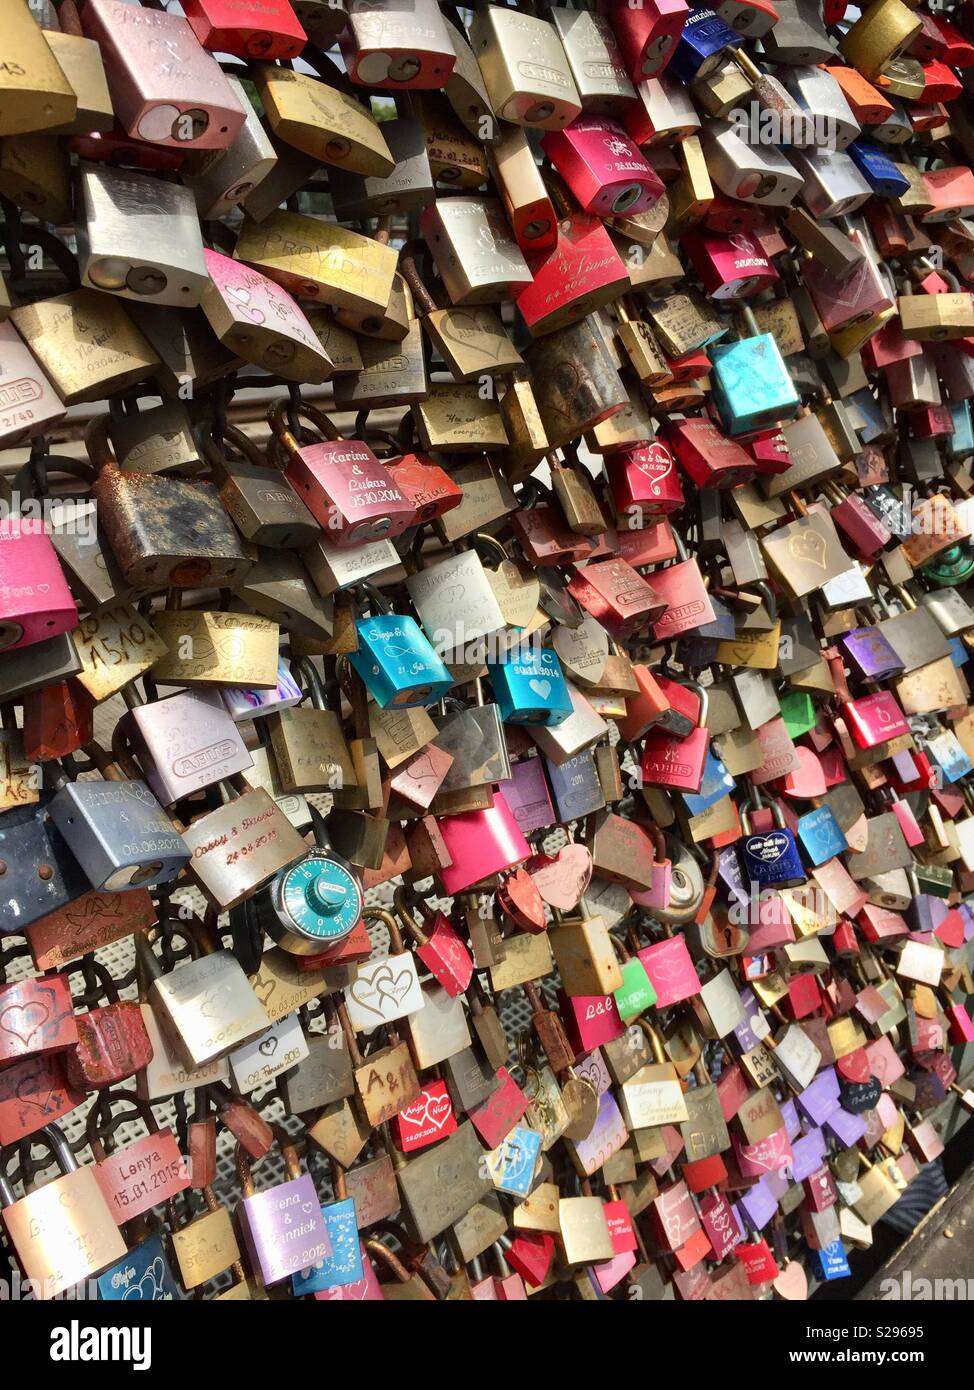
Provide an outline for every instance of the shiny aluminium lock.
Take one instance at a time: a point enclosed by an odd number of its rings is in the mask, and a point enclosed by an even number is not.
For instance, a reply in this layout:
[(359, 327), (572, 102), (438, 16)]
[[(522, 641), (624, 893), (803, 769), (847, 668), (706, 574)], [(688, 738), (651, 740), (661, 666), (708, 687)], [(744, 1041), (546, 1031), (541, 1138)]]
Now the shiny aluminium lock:
[(378, 5), (357, 0), (349, 0), (347, 25), (338, 41), (352, 83), (382, 90), (424, 90), (445, 88), (457, 62), (457, 55), (449, 34), (449, 26), (434, 0), (382, 0)]
[(65, 408), (50, 382), (13, 324), (0, 321), (0, 446), (12, 447), (50, 429), (64, 416)]
[[(158, 1024), (173, 1051), (187, 1068), (194, 1070), (228, 1055), (231, 1051), (265, 1032), (272, 1022), (237, 960), (228, 949), (209, 950), (163, 974), (159, 961), (146, 939), (139, 935), (136, 942), (137, 963), (145, 985), (147, 1001)], [(212, 945), (201, 925), (193, 934), (193, 950)]]
[(127, 779), (96, 744), (87, 748), (105, 781), (67, 781), (48, 803), (48, 813), (96, 890), (120, 891), (173, 881), (189, 861), (189, 850), (145, 782)]
[(595, 12), (553, 7), (548, 14), (564, 49), (584, 111), (620, 117), (634, 99), (634, 88), (627, 74), (615, 36), (607, 18)]
[(275, 149), (237, 77), (228, 76), (228, 82), (246, 114), (245, 122), (232, 144), (224, 150), (189, 154), (182, 165), (182, 180), (194, 195), (200, 220), (218, 220), (232, 213), (274, 172), (278, 159)]
[(135, 298), (189, 309), (198, 305), (208, 279), (195, 200), (188, 189), (144, 174), (83, 162), (79, 168), (79, 217), (78, 234), (82, 284), (126, 299)]
[(522, 254), (512, 235), (500, 201), (490, 198), (450, 197), (438, 199), (424, 210), (420, 217), (420, 229), (453, 304), (460, 305), (497, 303), (515, 294), (518, 289), (531, 283), (532, 277)]
[(83, 8), (82, 23), (86, 35), (100, 44), (115, 112), (128, 134), (137, 139), (175, 148), (222, 149), (230, 145), (244, 124), (245, 113), (216, 60), (199, 43), (186, 19), (166, 12), (123, 4), (116, 0), (95, 0)]
[(801, 192), (803, 180), (782, 152), (773, 146), (751, 146), (745, 142), (732, 121), (716, 120), (701, 128), (700, 138), (710, 175), (715, 185), (729, 197), (766, 207), (786, 207), (792, 204)]
[(581, 111), (581, 103), (568, 60), (554, 26), (542, 19), (499, 6), (487, 5), (477, 11), (469, 28), (470, 43), (479, 64), (490, 102), (500, 120), (551, 130), (560, 129), (571, 122)]

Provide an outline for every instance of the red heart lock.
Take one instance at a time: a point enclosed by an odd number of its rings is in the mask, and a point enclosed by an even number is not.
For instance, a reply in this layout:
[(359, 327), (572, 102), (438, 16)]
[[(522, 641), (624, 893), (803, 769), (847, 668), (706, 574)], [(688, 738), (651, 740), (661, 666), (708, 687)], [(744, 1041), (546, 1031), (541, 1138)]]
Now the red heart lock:
[(500, 885), (497, 891), (497, 900), (504, 914), (520, 927), (530, 932), (541, 933), (546, 929), (545, 911), (542, 896), (531, 874), (521, 866), (510, 874)]

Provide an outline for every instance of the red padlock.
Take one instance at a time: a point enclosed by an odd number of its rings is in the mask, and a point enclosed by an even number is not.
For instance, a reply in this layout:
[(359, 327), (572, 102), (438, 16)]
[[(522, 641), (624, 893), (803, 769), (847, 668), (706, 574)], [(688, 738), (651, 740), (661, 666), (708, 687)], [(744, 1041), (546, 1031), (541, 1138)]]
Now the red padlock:
[(78, 968), (84, 969), (86, 986), (93, 980), (83, 997), (85, 1004), (107, 997), (107, 1006), (89, 1007), (89, 1012), (77, 1014), (77, 1045), (66, 1058), (65, 1069), (70, 1084), (80, 1090), (100, 1090), (131, 1077), (148, 1065), (154, 1055), (139, 1003), (120, 1001), (116, 984), (107, 968), (98, 961)]

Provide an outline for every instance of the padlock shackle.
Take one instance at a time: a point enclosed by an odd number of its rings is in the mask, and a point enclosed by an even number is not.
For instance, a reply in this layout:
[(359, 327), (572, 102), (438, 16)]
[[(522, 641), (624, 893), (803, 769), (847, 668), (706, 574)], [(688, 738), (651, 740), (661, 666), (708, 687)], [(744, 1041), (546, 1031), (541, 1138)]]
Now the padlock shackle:
[(429, 944), (429, 940), (410, 911), (405, 899), (405, 887), (401, 885), (394, 890), (394, 911), (403, 927), (416, 941), (419, 946), (423, 947)]
[(421, 278), (416, 262), (418, 255), (424, 250), (424, 243), (417, 238), (407, 242), (400, 251), (399, 260), (399, 269), (413, 295), (421, 316), (426, 317), (438, 309), (432, 294)]
[(325, 688), (325, 684), (322, 678), (310, 657), (302, 656), (296, 660), (292, 660), (290, 670), (292, 676), (298, 684), (306, 688), (306, 693), (310, 696), (313, 707), (320, 710), (329, 709)]
[(381, 1260), (394, 1275), (399, 1283), (405, 1284), (410, 1282), (412, 1277), (410, 1272), (394, 1253), (375, 1237), (369, 1237), (363, 1243), (367, 1251)]
[[(291, 458), (299, 456), (302, 446), (291, 428), (290, 420), (291, 402), (282, 398), (278, 400), (271, 406), (267, 417), (274, 437), (283, 447)], [(325, 440), (334, 442), (343, 440), (344, 436), (338, 431), (324, 411), (307, 402), (302, 401), (292, 408), (299, 420), (303, 418), (308, 420), (314, 425)]]
[(364, 909), (361, 919), (366, 922), (370, 920), (379, 921), (385, 925), (390, 935), (390, 943), (392, 947), (390, 954), (394, 956), (408, 954), (395, 916), (386, 909), (371, 906)]
[[(109, 1089), (98, 1093), (96, 1101), (89, 1111), (86, 1121), (86, 1139), (96, 1162), (102, 1162), (115, 1146), (109, 1139), (120, 1125), (132, 1122), (132, 1114), (142, 1120), (149, 1135), (159, 1134), (159, 1126), (150, 1103), (130, 1092), (113, 1092)], [(125, 1115), (113, 1116), (112, 1111), (114, 1106), (125, 1106), (132, 1113)], [(99, 1131), (107, 1127), (108, 1135), (104, 1138)]]
[(84, 439), (85, 447), (94, 469), (98, 472), (107, 467), (118, 469), (118, 464), (112, 450), (109, 431), (111, 417), (107, 414), (93, 416), (86, 427)]
[[(279, 467), (268, 456), (263, 454), (255, 442), (241, 428), (227, 423), (222, 429), (223, 443), (229, 442), (244, 460), (256, 468)], [(199, 439), (204, 456), (211, 465), (219, 471), (225, 471), (228, 462), (223, 449), (210, 434), (201, 432)]]

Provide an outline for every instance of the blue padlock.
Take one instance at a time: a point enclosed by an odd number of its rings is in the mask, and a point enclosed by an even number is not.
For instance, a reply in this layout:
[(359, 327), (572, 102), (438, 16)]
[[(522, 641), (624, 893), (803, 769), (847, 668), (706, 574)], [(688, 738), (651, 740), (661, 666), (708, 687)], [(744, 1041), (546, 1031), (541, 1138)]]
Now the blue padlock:
[(739, 305), (748, 336), (735, 341), (715, 344), (711, 349), (713, 399), (725, 428), (731, 437), (738, 437), (796, 417), (800, 409), (801, 401), (773, 335), (769, 333), (760, 333), (751, 310)]
[(807, 881), (793, 832), (785, 827), (783, 816), (779, 808), (773, 808), (774, 827), (766, 832), (752, 833), (750, 823), (750, 803), (746, 802), (741, 811), (743, 837), (738, 847), (743, 875), (753, 885), (778, 888), (798, 886)]
[(358, 649), (348, 655), (350, 663), (380, 707), (407, 708), (434, 704), (452, 688), (453, 680), (447, 668), (413, 617), (380, 612), (357, 620)]
[(744, 39), (711, 8), (702, 7), (690, 11), (669, 66), (669, 74), (688, 86), (694, 81), (706, 77), (720, 65), (722, 56), (727, 49), (740, 47)]
[(817, 867), (825, 862), (848, 849), (848, 842), (830, 807), (822, 805), (800, 817), (798, 821), (798, 834), (805, 852), (813, 866)]
[(135, 1246), (120, 1260), (103, 1271), (97, 1278), (99, 1298), (106, 1301), (177, 1301), (180, 1297), (167, 1258), (161, 1235), (156, 1233)]
[(910, 187), (910, 181), (899, 170), (896, 165), (883, 150), (867, 141), (856, 139), (847, 147), (847, 152), (875, 195), (884, 198), (893, 198), (902, 196)]
[(544, 760), (559, 820), (565, 823), (582, 818), (602, 809), (606, 803), (592, 753), (586, 749), (558, 766), (546, 757)]
[(559, 658), (553, 649), (547, 647), (523, 646), (506, 653), (501, 661), (487, 664), (488, 675), (504, 723), (556, 726), (562, 723), (571, 715), (573, 707)]
[(362, 1256), (354, 1200), (346, 1197), (320, 1207), (331, 1244), (331, 1252), (313, 1267), (292, 1275), (292, 1294), (297, 1297), (359, 1282), (363, 1277)]

